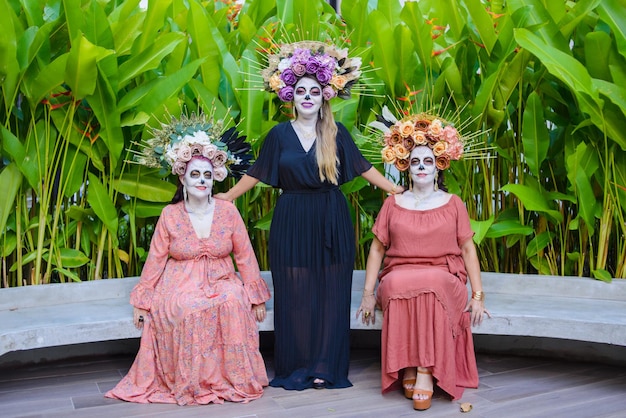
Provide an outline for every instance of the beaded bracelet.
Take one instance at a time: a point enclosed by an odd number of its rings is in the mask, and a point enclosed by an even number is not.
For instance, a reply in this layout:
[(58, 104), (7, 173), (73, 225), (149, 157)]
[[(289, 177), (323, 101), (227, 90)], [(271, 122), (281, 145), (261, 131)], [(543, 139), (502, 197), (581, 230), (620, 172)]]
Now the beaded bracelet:
[(367, 296), (371, 296), (375, 295), (375, 293), (373, 290), (372, 292), (367, 294), (365, 292), (365, 288), (363, 292), (363, 297)]

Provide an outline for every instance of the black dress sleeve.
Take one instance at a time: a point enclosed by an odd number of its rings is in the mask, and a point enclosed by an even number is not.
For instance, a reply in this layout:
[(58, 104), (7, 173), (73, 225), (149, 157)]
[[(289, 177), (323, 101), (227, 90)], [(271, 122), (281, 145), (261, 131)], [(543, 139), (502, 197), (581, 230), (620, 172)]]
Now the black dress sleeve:
[(280, 124), (272, 128), (268, 133), (262, 145), (258, 156), (255, 162), (247, 171), (248, 175), (255, 178), (264, 183), (273, 187), (279, 187), (279, 165), (280, 149), (279, 136)]
[(359, 176), (370, 169), (372, 165), (361, 153), (350, 134), (343, 124), (337, 123), (338, 130), (337, 135), (337, 145), (340, 164), (339, 169), (340, 173), (339, 184), (346, 183)]

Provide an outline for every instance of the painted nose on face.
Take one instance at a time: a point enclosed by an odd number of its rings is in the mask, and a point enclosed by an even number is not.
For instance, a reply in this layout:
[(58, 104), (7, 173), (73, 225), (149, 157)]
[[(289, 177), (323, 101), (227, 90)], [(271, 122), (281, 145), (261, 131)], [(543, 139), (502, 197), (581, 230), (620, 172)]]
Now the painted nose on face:
[(200, 181), (201, 184), (205, 184), (205, 181), (203, 177)]
[(418, 167), (418, 170), (425, 170), (425, 167), (421, 162)]
[(310, 95), (307, 93), (305, 96), (305, 100), (310, 100)]

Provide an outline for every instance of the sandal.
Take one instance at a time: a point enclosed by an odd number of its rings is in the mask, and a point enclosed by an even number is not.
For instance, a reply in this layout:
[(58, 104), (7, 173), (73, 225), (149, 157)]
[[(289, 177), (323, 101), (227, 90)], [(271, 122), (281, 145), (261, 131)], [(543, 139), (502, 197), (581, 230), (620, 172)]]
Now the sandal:
[(413, 378), (403, 378), (402, 383), (403, 388), (404, 392), (404, 396), (408, 399), (412, 399), (413, 395), (413, 392), (416, 381), (416, 377), (411, 377)]
[[(426, 390), (422, 389), (414, 388), (412, 395), (414, 409), (421, 411), (429, 409), (431, 406), (433, 391), (431, 390)], [(423, 371), (418, 369), (418, 373), (432, 375), (432, 371)], [(415, 399), (414, 396), (417, 395), (425, 395), (427, 399)]]

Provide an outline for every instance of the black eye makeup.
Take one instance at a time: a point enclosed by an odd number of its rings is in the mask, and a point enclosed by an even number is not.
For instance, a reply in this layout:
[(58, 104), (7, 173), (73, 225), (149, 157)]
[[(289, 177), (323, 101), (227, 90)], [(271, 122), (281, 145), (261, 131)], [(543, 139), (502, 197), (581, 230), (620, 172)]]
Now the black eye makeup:
[[(201, 175), (200, 171), (198, 170), (192, 170), (189, 175), (190, 175), (191, 178), (196, 179), (200, 177)], [(212, 172), (210, 171), (205, 171), (203, 174), (204, 178), (208, 180), (210, 180), (212, 177)]]
[[(321, 95), (321, 89), (317, 87), (312, 87), (308, 93), (312, 96), (317, 96)], [(307, 94), (307, 90), (303, 87), (298, 87), (295, 91), (296, 95), (305, 95)]]
[[(431, 166), (434, 164), (434, 160), (430, 157), (426, 157), (422, 162), (423, 165), (426, 166)], [(418, 165), (421, 163), (420, 162), (419, 158), (412, 158), (410, 162), (411, 165)]]

